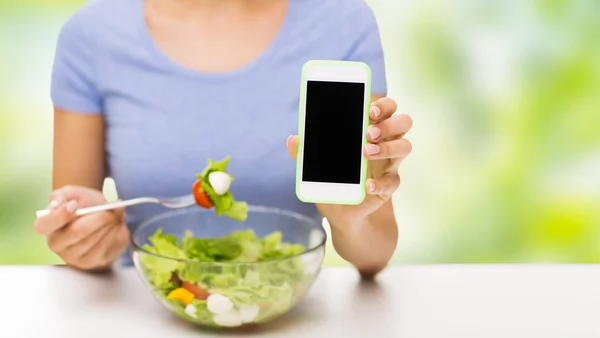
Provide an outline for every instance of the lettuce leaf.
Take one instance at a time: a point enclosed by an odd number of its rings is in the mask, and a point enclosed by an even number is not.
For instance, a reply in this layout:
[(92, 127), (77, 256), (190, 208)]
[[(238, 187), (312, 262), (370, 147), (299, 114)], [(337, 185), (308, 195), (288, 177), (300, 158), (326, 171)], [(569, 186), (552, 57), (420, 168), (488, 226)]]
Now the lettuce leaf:
[[(316, 276), (304, 274), (304, 264), (301, 256), (289, 257), (306, 251), (303, 246), (284, 242), (281, 232), (275, 231), (260, 239), (252, 229), (233, 232), (225, 236), (216, 238), (197, 238), (188, 230), (179, 242), (173, 235), (164, 234), (160, 228), (150, 239), (151, 245), (144, 247), (150, 252), (196, 261), (213, 262), (262, 262), (258, 264), (235, 264), (227, 265), (186, 263), (144, 254), (143, 266), (151, 283), (165, 295), (177, 286), (171, 281), (172, 273), (176, 274), (180, 280), (199, 285), (209, 292), (229, 297), (237, 307), (250, 306), (259, 306), (260, 310), (254, 321), (260, 321), (287, 311), (300, 297), (294, 290), (304, 288), (307, 278), (311, 280)], [(212, 314), (208, 313), (204, 302), (194, 300), (197, 310), (198, 320), (205, 322), (212, 322)], [(288, 257), (287, 259), (274, 259)]]
[(188, 259), (213, 262), (226, 261), (230, 261), (238, 256), (241, 252), (240, 244), (233, 238), (227, 236), (220, 238), (194, 238), (191, 232), (187, 231), (182, 242), (182, 247)]
[(274, 232), (264, 237), (261, 241), (261, 249), (262, 247), (260, 258), (262, 260), (267, 260), (281, 258), (296, 255), (301, 253), (305, 250), (302, 245), (286, 243), (282, 243), (282, 236), (281, 232)]
[(150, 283), (157, 288), (170, 290), (174, 285), (171, 281), (173, 271), (177, 270), (183, 266), (182, 262), (160, 256), (182, 259), (186, 259), (187, 255), (179, 246), (177, 242), (178, 240), (176, 236), (169, 234), (163, 234), (162, 229), (158, 229), (156, 233), (149, 238), (149, 241), (152, 245), (147, 244), (142, 247), (145, 251), (159, 255), (159, 256), (148, 254), (140, 255), (142, 267), (149, 278)]
[[(231, 218), (242, 222), (247, 219), (247, 203), (236, 201), (233, 196), (229, 191), (222, 195), (217, 195), (209, 182), (208, 177), (213, 171), (220, 171), (226, 173), (226, 168), (230, 160), (230, 155), (220, 162), (215, 162), (211, 159), (208, 160), (208, 166), (204, 169), (202, 173), (198, 174), (197, 178), (201, 180), (201, 186), (213, 203), (217, 215), (220, 216), (224, 215)], [(234, 178), (230, 175), (229, 175), (233, 183)]]
[(210, 323), (210, 324), (214, 323), (213, 318), (213, 314), (208, 310), (207, 306), (207, 302), (205, 301), (194, 299), (192, 302), (196, 309), (196, 313), (197, 319), (204, 323)]
[(241, 222), (245, 221), (247, 219), (248, 207), (247, 203), (245, 202), (234, 201), (230, 208), (223, 211), (223, 215), (224, 215)]

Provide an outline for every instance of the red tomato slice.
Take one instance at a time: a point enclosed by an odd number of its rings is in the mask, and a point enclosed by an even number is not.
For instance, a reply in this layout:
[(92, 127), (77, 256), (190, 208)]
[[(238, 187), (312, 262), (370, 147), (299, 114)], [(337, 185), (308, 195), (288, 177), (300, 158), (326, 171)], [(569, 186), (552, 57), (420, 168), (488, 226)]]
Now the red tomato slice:
[(201, 184), (201, 180), (196, 180), (194, 184), (193, 185), (192, 190), (196, 203), (202, 207), (209, 209), (213, 207), (213, 204), (209, 197), (203, 189), (202, 190)]
[(206, 300), (210, 294), (208, 294), (210, 293), (198, 285), (183, 281), (182, 284), (182, 288), (184, 288), (194, 294), (195, 298), (201, 300)]

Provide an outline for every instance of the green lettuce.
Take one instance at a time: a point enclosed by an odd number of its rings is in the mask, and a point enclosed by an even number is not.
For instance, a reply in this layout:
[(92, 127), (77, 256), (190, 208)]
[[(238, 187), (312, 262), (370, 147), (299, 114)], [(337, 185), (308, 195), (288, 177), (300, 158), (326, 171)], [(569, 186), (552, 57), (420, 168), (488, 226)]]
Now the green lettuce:
[(141, 255), (140, 259), (145, 273), (149, 278), (149, 282), (154, 286), (161, 289), (168, 289), (174, 286), (172, 279), (173, 271), (180, 269), (184, 264), (180, 261), (164, 257), (183, 259), (187, 259), (187, 255), (178, 244), (178, 238), (170, 234), (163, 234), (162, 229), (158, 229), (156, 233), (149, 238), (151, 245), (147, 244), (142, 247), (146, 251), (157, 255), (146, 254)]
[(261, 259), (264, 260), (281, 258), (295, 255), (302, 253), (306, 249), (301, 245), (282, 242), (282, 236), (281, 232), (274, 232), (264, 237), (261, 241), (261, 245), (262, 249), (261, 254)]
[(198, 320), (204, 323), (208, 323), (213, 324), (213, 314), (208, 310), (207, 306), (207, 302), (205, 301), (194, 299), (192, 302), (196, 309), (196, 315)]
[[(233, 195), (229, 191), (222, 195), (217, 195), (209, 182), (208, 177), (213, 171), (218, 171), (226, 173), (226, 167), (230, 160), (229, 156), (219, 162), (215, 162), (211, 159), (208, 160), (209, 163), (202, 173), (198, 174), (197, 178), (201, 180), (201, 186), (208, 196), (214, 205), (215, 211), (218, 216), (224, 215), (231, 218), (242, 222), (247, 219), (247, 211), (248, 207), (246, 202), (235, 201)], [(234, 178), (228, 174), (233, 182)]]
[[(227, 265), (186, 263), (144, 254), (142, 264), (152, 285), (165, 295), (179, 286), (173, 280), (172, 275), (176, 275), (179, 280), (188, 282), (201, 286), (209, 292), (228, 296), (237, 307), (250, 306), (259, 306), (259, 313), (254, 321), (260, 321), (287, 311), (300, 297), (294, 290), (304, 289), (306, 283), (313, 279), (314, 275), (305, 275), (303, 262), (299, 254), (305, 251), (304, 246), (284, 242), (281, 232), (275, 231), (261, 238), (251, 229), (236, 231), (220, 238), (196, 238), (191, 231), (187, 231), (181, 240), (177, 240), (174, 236), (165, 234), (159, 229), (150, 239), (151, 245), (144, 246), (146, 250), (171, 257), (203, 262), (260, 262), (260, 264), (231, 264)], [(204, 323), (212, 323), (212, 315), (207, 311), (205, 302), (195, 300), (198, 320)]]

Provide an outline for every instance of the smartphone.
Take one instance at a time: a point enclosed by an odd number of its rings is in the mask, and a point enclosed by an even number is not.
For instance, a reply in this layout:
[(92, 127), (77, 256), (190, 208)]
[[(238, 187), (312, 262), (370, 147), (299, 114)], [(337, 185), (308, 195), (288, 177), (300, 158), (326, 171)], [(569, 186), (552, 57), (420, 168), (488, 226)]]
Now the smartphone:
[(322, 61), (317, 60), (307, 62), (302, 69), (299, 111), (298, 144), (296, 179), (296, 194), (301, 201), (309, 203), (336, 204), (360, 204), (366, 196), (367, 161), (363, 153), (363, 148), (367, 142), (366, 133), (369, 123), (369, 113), (371, 90), (371, 71), (368, 65), (360, 62), (338, 61)]

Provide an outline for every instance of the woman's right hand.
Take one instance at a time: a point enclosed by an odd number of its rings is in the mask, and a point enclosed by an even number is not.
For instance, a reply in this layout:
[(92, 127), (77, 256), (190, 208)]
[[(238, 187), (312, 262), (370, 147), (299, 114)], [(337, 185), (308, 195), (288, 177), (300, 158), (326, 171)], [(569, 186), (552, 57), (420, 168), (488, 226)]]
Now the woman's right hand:
[(51, 202), (48, 208), (52, 211), (48, 215), (38, 218), (35, 224), (35, 231), (45, 236), (49, 248), (63, 259), (67, 265), (83, 270), (93, 271), (106, 269), (111, 266), (113, 262), (123, 254), (129, 242), (129, 233), (124, 220), (124, 208), (95, 213), (79, 217), (75, 215), (75, 211), (80, 208), (93, 206), (108, 203), (101, 191), (78, 186), (67, 186), (53, 192), (51, 196)]

